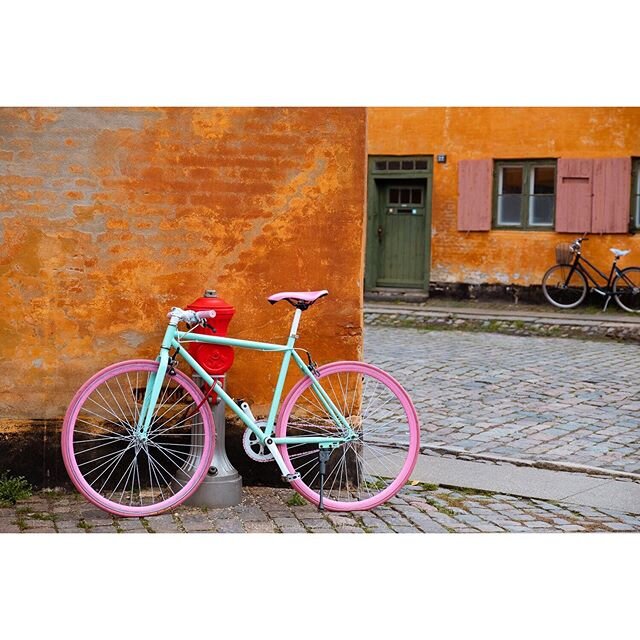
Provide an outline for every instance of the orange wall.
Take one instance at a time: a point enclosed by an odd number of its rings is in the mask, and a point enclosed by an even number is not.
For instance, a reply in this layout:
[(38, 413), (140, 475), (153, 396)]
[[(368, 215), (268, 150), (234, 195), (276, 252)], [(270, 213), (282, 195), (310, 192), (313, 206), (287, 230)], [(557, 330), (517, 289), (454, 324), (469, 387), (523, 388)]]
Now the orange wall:
[[(75, 390), (89, 375), (109, 363), (134, 357), (156, 357), (170, 306), (185, 306), (211, 287), (238, 309), (229, 329), (232, 336), (282, 342), (288, 334), (292, 308), (285, 302), (270, 306), (265, 297), (280, 290), (329, 288), (330, 294), (303, 315), (300, 346), (311, 348), (316, 361), (359, 358), (362, 344), (362, 228), (365, 192), (365, 109), (211, 109), (191, 108), (169, 109), (26, 109), (0, 108), (0, 298), (4, 306), (0, 318), (0, 419), (60, 418)], [(268, 397), (277, 375), (278, 357), (239, 351), (228, 383), (232, 395), (256, 400), (258, 411)]]
[[(483, 232), (457, 232), (457, 164), (459, 159), (508, 158), (607, 157), (640, 156), (640, 108), (369, 108), (368, 113), (368, 155), (447, 154), (447, 164), (434, 163), (432, 211), (432, 281), (528, 285), (539, 284), (546, 269), (554, 263), (554, 245), (572, 239), (576, 234), (506, 230)], [(585, 247), (585, 255), (602, 266), (611, 264), (609, 247), (630, 248), (634, 254), (620, 262), (621, 266), (640, 263), (640, 237), (624, 234), (593, 237)]]

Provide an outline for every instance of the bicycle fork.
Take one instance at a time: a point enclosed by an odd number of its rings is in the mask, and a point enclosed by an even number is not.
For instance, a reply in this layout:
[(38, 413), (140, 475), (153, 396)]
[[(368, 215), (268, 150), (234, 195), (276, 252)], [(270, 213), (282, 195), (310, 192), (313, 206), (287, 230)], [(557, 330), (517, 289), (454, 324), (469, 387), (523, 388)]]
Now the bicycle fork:
[(158, 370), (150, 375), (145, 391), (143, 403), (135, 428), (134, 435), (138, 438), (143, 441), (147, 439), (154, 411), (157, 403), (168, 366), (168, 353), (163, 350), (159, 357), (159, 365)]
[(173, 375), (173, 366), (176, 362), (170, 359), (169, 352), (174, 337), (177, 330), (177, 325), (180, 318), (171, 314), (169, 324), (164, 335), (159, 355), (157, 359), (159, 363), (158, 370), (150, 375), (146, 386), (143, 404), (134, 431), (135, 437), (142, 441), (147, 440), (156, 405), (158, 401), (161, 388), (168, 370)]

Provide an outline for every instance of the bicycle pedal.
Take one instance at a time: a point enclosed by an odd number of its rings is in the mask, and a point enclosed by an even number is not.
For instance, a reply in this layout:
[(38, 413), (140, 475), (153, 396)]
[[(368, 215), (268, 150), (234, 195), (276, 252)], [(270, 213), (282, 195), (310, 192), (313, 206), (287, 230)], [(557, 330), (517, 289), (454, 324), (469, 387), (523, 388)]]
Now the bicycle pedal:
[(301, 477), (300, 473), (291, 473), (282, 476), (283, 481), (288, 482), (292, 482), (292, 481), (300, 479)]

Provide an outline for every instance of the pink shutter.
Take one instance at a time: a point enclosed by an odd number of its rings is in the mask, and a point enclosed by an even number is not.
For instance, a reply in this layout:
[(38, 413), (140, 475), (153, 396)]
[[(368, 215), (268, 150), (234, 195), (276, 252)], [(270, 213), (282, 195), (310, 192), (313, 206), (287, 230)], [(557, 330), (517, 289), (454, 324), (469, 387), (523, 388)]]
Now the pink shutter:
[(493, 163), (491, 159), (484, 159), (480, 160), (462, 160), (458, 162), (458, 231), (487, 231), (491, 230), (492, 194), (492, 185)]
[(570, 159), (560, 158), (557, 164), (557, 184), (555, 226), (556, 232), (563, 232), (582, 233), (591, 231), (592, 207), (593, 160), (587, 159)]
[(592, 233), (625, 233), (629, 231), (631, 171), (631, 158), (603, 158), (594, 161), (593, 187)]

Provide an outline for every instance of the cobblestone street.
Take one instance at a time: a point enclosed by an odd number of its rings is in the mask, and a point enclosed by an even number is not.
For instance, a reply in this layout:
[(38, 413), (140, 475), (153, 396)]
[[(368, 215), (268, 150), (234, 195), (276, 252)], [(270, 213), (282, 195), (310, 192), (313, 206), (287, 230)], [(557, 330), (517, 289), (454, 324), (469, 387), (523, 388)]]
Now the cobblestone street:
[[(365, 359), (390, 371), (411, 393), (421, 418), (423, 445), (453, 447), (470, 453), (584, 464), (620, 471), (640, 473), (640, 422), (637, 418), (640, 401), (636, 383), (640, 372), (640, 346), (619, 343), (452, 331), (433, 331), (366, 326)], [(290, 489), (244, 486), (242, 504), (224, 509), (205, 509), (181, 506), (169, 514), (139, 519), (115, 518), (91, 505), (75, 492), (43, 491), (13, 506), (0, 506), (0, 532), (58, 533), (198, 533), (432, 533), (527, 532), (640, 532), (640, 520), (633, 504), (627, 508), (634, 513), (576, 503), (568, 493), (558, 500), (526, 498), (511, 485), (497, 487), (497, 492), (457, 487), (459, 475), (454, 480), (436, 480), (445, 486), (414, 481), (389, 502), (369, 512), (343, 513), (320, 512)]]
[(365, 359), (387, 370), (404, 385), (412, 397), (420, 416), (422, 431), (422, 445), (440, 445), (462, 449), (471, 453), (579, 464), (640, 474), (640, 345), (542, 337), (524, 337), (481, 332), (427, 331), (410, 328), (367, 326), (365, 330)]
[(640, 519), (633, 515), (593, 508), (463, 489), (454, 489), (422, 485), (407, 486), (391, 501), (369, 512), (343, 513), (320, 512), (290, 489), (248, 487), (243, 490), (243, 501), (239, 506), (222, 509), (203, 509), (183, 506), (168, 514), (140, 519), (118, 519), (92, 506), (76, 493), (43, 492), (12, 507), (0, 507), (0, 532), (58, 533), (185, 533), (211, 532), (226, 533), (458, 533), (497, 532), (640, 532)]

